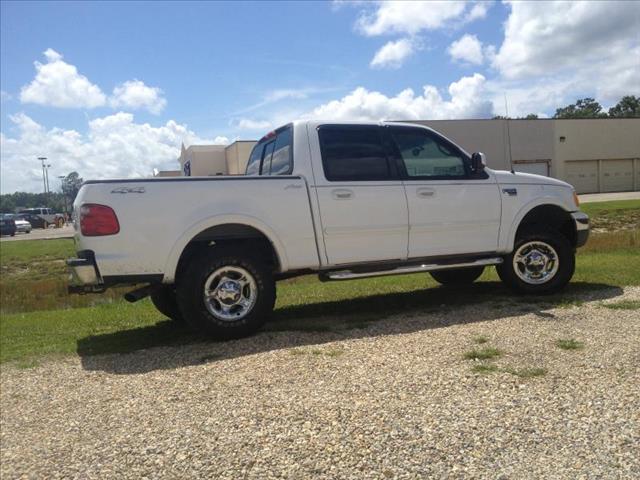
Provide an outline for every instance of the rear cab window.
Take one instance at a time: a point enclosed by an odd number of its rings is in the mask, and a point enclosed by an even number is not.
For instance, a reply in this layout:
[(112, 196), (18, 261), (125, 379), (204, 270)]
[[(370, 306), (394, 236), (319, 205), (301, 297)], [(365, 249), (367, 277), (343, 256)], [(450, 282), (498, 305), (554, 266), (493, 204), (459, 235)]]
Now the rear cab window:
[(293, 172), (293, 126), (289, 124), (265, 135), (254, 147), (251, 153), (247, 164), (246, 175), (260, 176), (289, 175)]
[(323, 125), (318, 128), (321, 155), (325, 176), (328, 181), (373, 181), (388, 180), (392, 178), (393, 174), (392, 166), (387, 156), (383, 145), (379, 127), (374, 125)]

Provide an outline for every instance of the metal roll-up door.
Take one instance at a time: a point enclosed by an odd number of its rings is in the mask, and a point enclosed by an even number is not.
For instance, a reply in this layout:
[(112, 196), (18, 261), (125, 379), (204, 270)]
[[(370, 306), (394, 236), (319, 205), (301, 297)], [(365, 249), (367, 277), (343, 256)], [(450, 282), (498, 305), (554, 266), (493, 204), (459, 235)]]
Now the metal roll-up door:
[(573, 185), (577, 193), (598, 193), (598, 160), (590, 160), (588, 161), (573, 161), (565, 163), (566, 173), (566, 181), (572, 185)]

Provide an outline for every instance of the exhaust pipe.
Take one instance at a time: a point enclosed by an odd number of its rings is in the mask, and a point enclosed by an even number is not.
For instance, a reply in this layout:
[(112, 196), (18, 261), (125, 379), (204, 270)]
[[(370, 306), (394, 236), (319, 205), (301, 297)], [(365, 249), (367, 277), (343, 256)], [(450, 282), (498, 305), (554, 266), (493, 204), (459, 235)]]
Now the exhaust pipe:
[(125, 300), (131, 303), (136, 302), (148, 296), (153, 292), (156, 286), (148, 285), (143, 287), (133, 290), (129, 292), (124, 295)]

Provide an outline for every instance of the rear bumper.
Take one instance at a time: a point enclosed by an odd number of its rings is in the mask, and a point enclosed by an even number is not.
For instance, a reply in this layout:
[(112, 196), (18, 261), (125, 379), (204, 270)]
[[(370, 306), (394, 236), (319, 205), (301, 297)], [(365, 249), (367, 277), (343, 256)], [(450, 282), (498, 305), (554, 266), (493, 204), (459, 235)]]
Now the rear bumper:
[(69, 280), (68, 293), (82, 293), (103, 292), (106, 288), (100, 276), (97, 266), (95, 262), (95, 258), (92, 251), (82, 251), (78, 253), (79, 258), (71, 258), (66, 261), (70, 275)]
[(590, 228), (589, 218), (588, 215), (582, 212), (573, 212), (571, 215), (574, 221), (575, 226), (576, 230), (576, 247), (580, 247), (586, 244), (587, 240), (589, 236)]

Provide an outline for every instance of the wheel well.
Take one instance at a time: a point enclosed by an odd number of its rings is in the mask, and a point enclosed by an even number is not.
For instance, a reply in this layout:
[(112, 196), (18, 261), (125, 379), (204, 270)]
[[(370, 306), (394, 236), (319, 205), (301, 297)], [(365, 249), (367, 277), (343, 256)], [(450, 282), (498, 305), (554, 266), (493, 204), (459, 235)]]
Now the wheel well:
[(253, 227), (241, 224), (224, 224), (208, 228), (197, 234), (185, 247), (180, 257), (176, 271), (176, 279), (189, 263), (192, 258), (206, 249), (222, 245), (246, 248), (252, 255), (261, 258), (274, 272), (279, 271), (280, 267), (278, 256), (273, 245), (266, 235)]
[(570, 213), (560, 207), (553, 205), (542, 205), (534, 208), (526, 214), (520, 223), (516, 235), (516, 239), (520, 235), (523, 229), (538, 226), (553, 228), (563, 234), (574, 247), (577, 242), (577, 235), (574, 223)]

